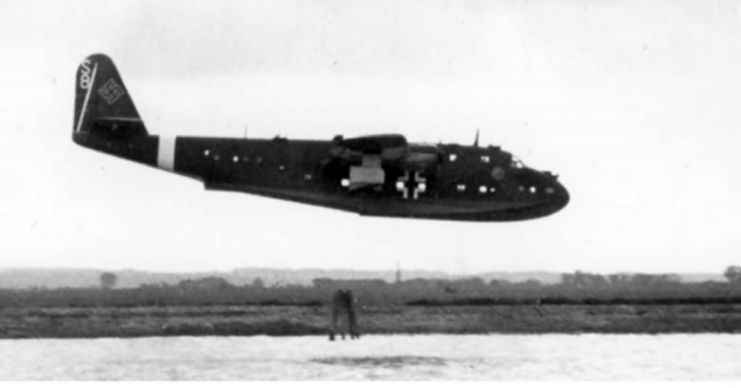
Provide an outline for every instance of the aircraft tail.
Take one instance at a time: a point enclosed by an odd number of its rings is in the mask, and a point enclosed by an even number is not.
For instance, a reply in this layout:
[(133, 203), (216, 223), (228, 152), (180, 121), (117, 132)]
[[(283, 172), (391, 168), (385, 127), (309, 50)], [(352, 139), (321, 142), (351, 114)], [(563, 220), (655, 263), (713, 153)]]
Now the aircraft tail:
[(104, 54), (94, 54), (84, 59), (77, 70), (73, 136), (73, 140), (79, 145), (144, 163), (156, 165), (156, 149), (152, 160), (152, 147), (157, 145), (152, 142), (145, 126), (112, 60)]

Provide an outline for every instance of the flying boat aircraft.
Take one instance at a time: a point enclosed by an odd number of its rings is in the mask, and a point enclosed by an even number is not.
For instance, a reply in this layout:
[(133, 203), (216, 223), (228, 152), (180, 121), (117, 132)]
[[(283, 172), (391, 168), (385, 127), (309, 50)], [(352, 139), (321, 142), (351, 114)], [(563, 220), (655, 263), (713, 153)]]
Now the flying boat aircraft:
[(351, 138), (337, 136), (330, 141), (289, 139), (281, 137), (266, 139), (168, 136), (150, 134), (139, 114), (112, 60), (102, 53), (86, 57), (77, 70), (73, 139), (80, 146), (202, 181), (207, 190), (235, 191), (374, 216), (463, 221), (513, 221), (534, 219), (554, 214), (569, 203), (569, 194), (556, 175), (528, 167), (511, 154), (496, 146), (478, 147), (478, 136), (473, 146), (411, 143), (401, 134), (383, 134)]

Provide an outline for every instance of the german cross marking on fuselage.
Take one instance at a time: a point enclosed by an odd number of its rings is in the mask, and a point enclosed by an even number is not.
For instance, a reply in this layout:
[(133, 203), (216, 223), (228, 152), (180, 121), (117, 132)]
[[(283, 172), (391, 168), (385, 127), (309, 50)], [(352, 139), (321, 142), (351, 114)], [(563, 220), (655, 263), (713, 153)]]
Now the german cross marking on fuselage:
[(120, 85), (116, 83), (114, 79), (109, 79), (102, 87), (98, 89), (99, 95), (110, 105), (114, 103), (121, 97), (126, 94)]
[(404, 183), (401, 185), (397, 185), (397, 190), (403, 193), (403, 197), (406, 201), (409, 197), (409, 193), (411, 190), (413, 199), (416, 200), (418, 199), (418, 194), (426, 191), (426, 178), (420, 176), (419, 172), (415, 171), (413, 176), (410, 177), (410, 172), (405, 170), (405, 175), (399, 178), (398, 183)]

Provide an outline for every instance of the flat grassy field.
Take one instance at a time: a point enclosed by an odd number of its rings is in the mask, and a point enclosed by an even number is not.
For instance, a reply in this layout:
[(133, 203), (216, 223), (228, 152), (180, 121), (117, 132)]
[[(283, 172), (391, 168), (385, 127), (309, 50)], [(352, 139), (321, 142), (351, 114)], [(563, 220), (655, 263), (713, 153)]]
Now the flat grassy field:
[[(631, 333), (640, 334), (677, 333), (741, 333), (741, 304), (657, 304), (645, 305), (611, 304), (597, 305), (575, 304), (543, 305), (520, 305), (450, 306), (367, 306), (359, 312), (359, 326), (363, 334), (408, 334), (569, 333)], [(0, 310), (0, 338), (79, 338), (169, 336), (327, 335), (329, 324), (329, 309), (324, 306), (209, 306), (155, 307), (75, 307), (25, 308), (7, 307)]]

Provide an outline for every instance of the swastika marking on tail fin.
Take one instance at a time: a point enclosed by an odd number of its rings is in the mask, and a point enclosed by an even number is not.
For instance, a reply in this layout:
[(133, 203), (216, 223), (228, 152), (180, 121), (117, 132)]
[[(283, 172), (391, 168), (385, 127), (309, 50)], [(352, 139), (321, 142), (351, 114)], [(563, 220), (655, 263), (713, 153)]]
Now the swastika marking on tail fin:
[(125, 91), (120, 85), (116, 83), (114, 79), (109, 79), (102, 87), (98, 89), (99, 95), (110, 105), (114, 103), (121, 97), (125, 95)]

